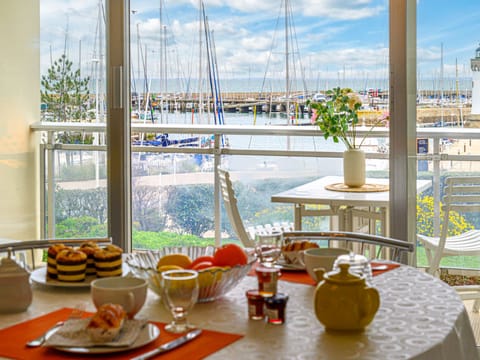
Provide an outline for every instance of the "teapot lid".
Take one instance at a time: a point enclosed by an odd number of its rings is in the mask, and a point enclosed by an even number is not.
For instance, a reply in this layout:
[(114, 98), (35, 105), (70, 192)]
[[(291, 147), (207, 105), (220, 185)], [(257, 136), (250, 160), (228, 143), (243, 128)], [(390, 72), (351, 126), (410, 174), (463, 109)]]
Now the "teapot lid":
[(29, 273), (23, 268), (15, 261), (10, 258), (3, 258), (1, 259), (0, 268), (0, 277), (11, 276)]
[(333, 271), (328, 273), (323, 276), (325, 280), (337, 283), (348, 284), (355, 284), (359, 282), (364, 282), (365, 277), (360, 275), (349, 272), (350, 263), (338, 263), (339, 271)]
[(336, 262), (338, 264), (343, 262), (348, 263), (353, 266), (364, 266), (367, 262), (368, 264), (368, 259), (363, 255), (351, 253), (349, 254), (341, 255), (337, 257)]

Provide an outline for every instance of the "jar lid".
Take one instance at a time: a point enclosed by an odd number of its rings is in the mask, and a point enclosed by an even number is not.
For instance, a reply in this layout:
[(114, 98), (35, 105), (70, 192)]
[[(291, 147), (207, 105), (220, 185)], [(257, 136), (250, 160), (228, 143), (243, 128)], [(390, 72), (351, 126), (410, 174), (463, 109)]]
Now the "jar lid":
[(28, 272), (20, 266), (17, 263), (17, 262), (9, 258), (3, 258), (1, 259), (0, 270), (0, 277), (12, 276), (24, 274), (28, 274)]
[(266, 303), (274, 305), (281, 304), (283, 304), (287, 302), (289, 298), (287, 294), (281, 293), (276, 293), (276, 294), (270, 297), (266, 297), (265, 300)]
[(255, 271), (258, 273), (280, 273), (280, 269), (275, 267), (268, 267), (260, 265), (256, 267)]
[(264, 296), (262, 296), (258, 289), (251, 289), (246, 291), (246, 296), (253, 299), (264, 299)]

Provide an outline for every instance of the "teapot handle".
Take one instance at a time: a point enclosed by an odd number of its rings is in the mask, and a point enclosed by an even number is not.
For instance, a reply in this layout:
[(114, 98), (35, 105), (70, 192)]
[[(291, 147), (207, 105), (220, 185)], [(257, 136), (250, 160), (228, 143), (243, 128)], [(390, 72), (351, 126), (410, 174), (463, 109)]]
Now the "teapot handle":
[(363, 319), (362, 320), (367, 322), (365, 323), (369, 323), (373, 318), (378, 310), (380, 303), (380, 297), (379, 293), (377, 289), (373, 287), (369, 287), (365, 288), (366, 293), (366, 297), (370, 300), (364, 304), (369, 306), (365, 310), (365, 315)]

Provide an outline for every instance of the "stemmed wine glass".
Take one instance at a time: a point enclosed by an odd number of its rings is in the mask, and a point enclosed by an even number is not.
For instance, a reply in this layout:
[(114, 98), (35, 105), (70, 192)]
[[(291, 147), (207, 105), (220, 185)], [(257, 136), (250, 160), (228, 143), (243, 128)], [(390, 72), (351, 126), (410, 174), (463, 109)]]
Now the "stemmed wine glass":
[(165, 330), (172, 333), (182, 333), (196, 327), (188, 323), (187, 319), (187, 315), (197, 301), (199, 292), (198, 277), (198, 272), (191, 270), (170, 270), (161, 273), (162, 279), (163, 296), (164, 303), (173, 316), (173, 321), (169, 324), (165, 326)]

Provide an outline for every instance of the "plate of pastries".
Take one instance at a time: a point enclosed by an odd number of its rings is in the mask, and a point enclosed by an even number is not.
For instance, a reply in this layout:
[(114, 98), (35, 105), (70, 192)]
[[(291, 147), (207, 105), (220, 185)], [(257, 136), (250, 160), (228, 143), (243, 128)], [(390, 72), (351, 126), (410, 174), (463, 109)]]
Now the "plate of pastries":
[(87, 241), (76, 247), (72, 247), (61, 243), (50, 246), (47, 251), (47, 266), (36, 269), (31, 274), (32, 281), (38, 283), (48, 285), (64, 287), (89, 287), (91, 282), (98, 278), (124, 275), (123, 250), (119, 247), (113, 244), (109, 244), (105, 246), (100, 246), (96, 243), (91, 241)]

